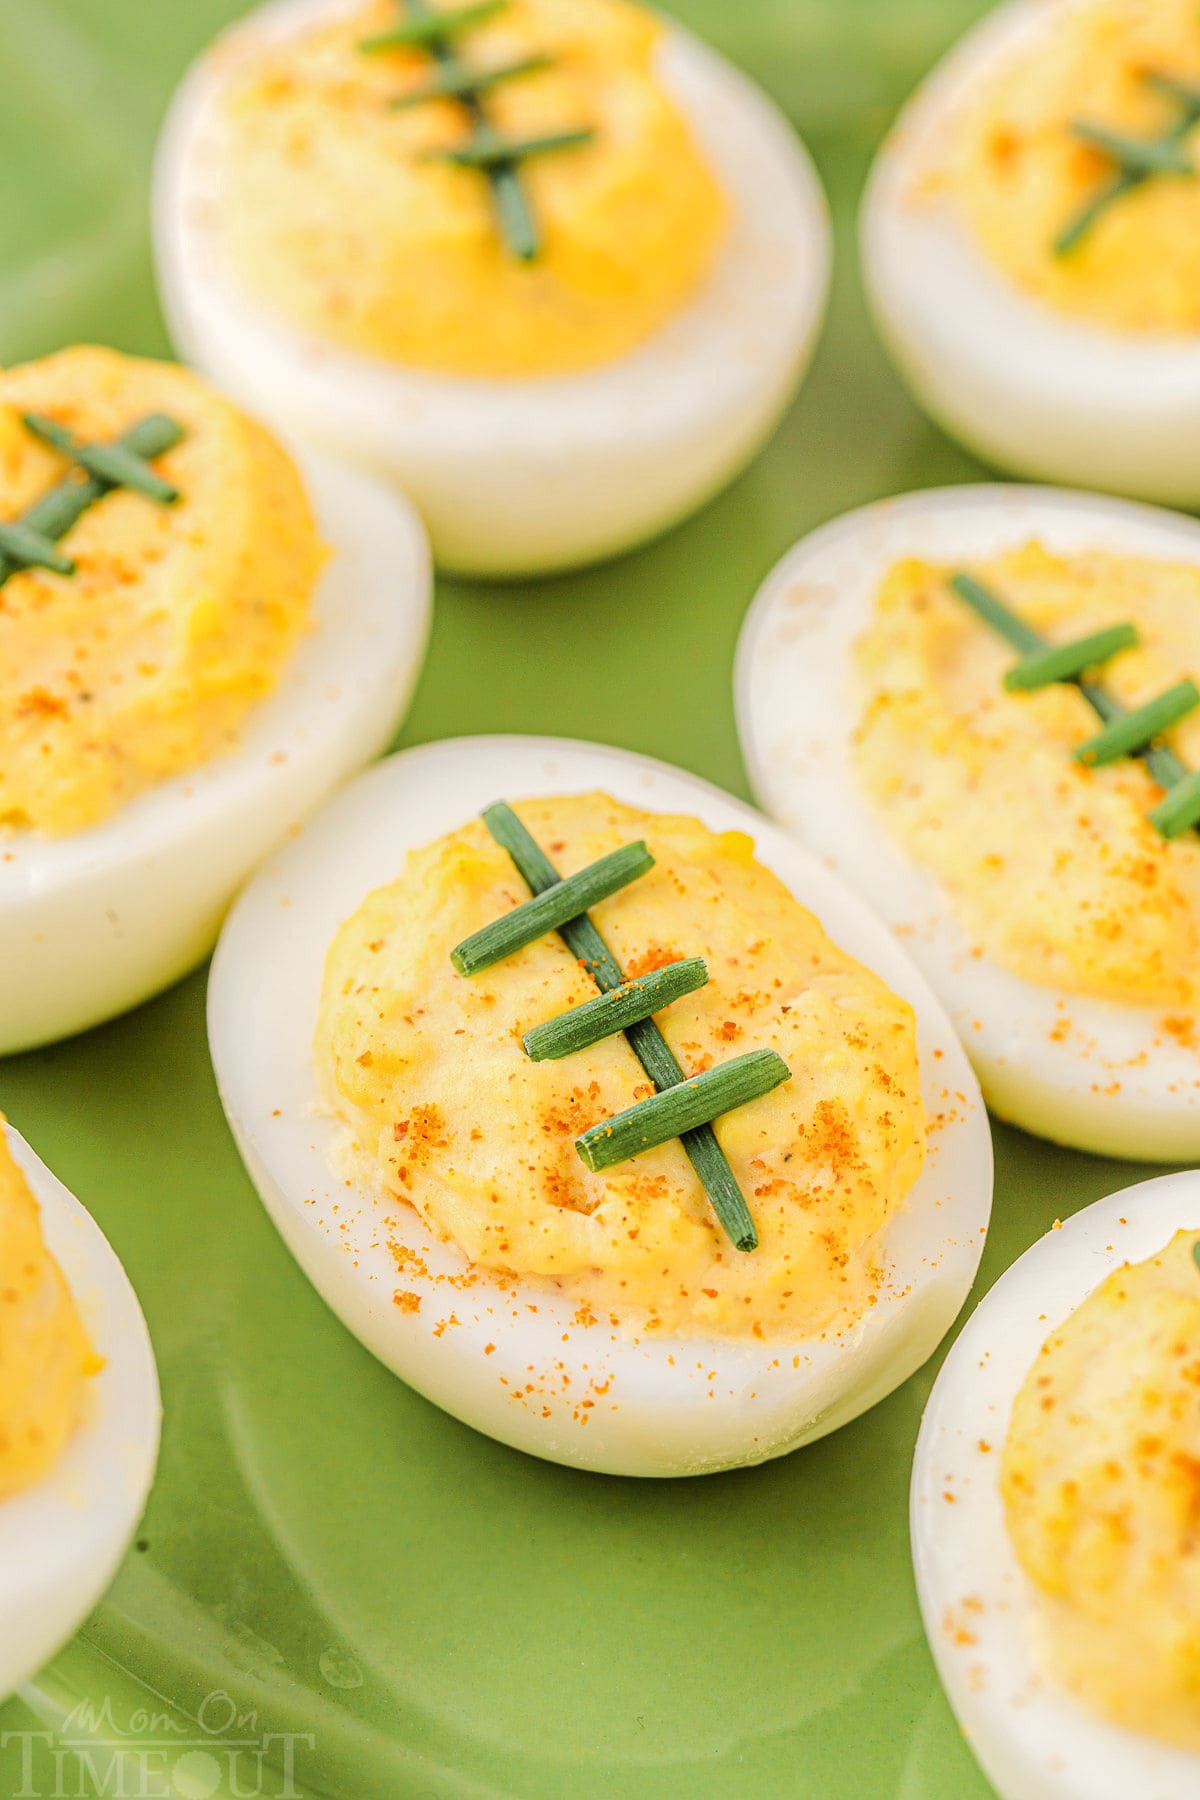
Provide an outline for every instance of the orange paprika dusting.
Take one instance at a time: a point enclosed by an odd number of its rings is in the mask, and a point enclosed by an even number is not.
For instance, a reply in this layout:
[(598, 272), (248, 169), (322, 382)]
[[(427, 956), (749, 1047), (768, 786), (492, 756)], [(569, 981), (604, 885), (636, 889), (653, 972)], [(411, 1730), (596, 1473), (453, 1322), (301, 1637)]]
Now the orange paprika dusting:
[(32, 689), (20, 697), (17, 708), (18, 716), (62, 717), (68, 713), (68, 701), (53, 695), (44, 687), (39, 686)]

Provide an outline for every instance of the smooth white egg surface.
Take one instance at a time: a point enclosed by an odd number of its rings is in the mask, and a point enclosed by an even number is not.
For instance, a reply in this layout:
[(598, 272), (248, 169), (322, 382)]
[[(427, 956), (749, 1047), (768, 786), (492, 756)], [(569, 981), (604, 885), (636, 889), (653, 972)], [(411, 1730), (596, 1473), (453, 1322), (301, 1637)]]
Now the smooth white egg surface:
[(120, 1263), (95, 1221), (11, 1127), (0, 1126), (41, 1210), (44, 1237), (74, 1297), (95, 1351), (105, 1360), (103, 1370), (89, 1380), (84, 1420), (51, 1472), (32, 1487), (0, 1502), (0, 1700), (40, 1669), (76, 1631), (109, 1586), (141, 1518), (155, 1470), (160, 1432), (160, 1396), (153, 1352), (139, 1304)]
[(965, 486), (908, 495), (851, 512), (800, 541), (771, 572), (747, 617), (738, 650), (736, 685), (740, 737), (757, 800), (876, 908), (905, 944), (949, 1011), (982, 1083), (987, 1103), (1002, 1117), (1057, 1142), (1114, 1155), (1165, 1162), (1200, 1156), (1200, 1103), (1195, 1050), (1163, 1029), (1163, 1009), (1072, 994), (1025, 979), (978, 951), (937, 879), (908, 856), (870, 803), (852, 766), (851, 739), (862, 712), (862, 692), (852, 650), (869, 622), (884, 573), (905, 556), (948, 564), (991, 556), (1034, 539), (1059, 555), (1096, 547), (1200, 565), (1200, 526), (1188, 518), (1129, 503), (1035, 487)]
[(911, 1499), (913, 1557), (924, 1624), (946, 1691), (971, 1747), (1003, 1800), (1183, 1800), (1200, 1790), (1200, 1755), (1115, 1725), (1056, 1687), (1039, 1658), (1034, 1588), (1019, 1566), (1006, 1525), (1000, 1483), (1002, 1457), (1013, 1403), (1045, 1341), (1115, 1269), (1156, 1255), (1179, 1231), (1200, 1226), (1200, 1175), (1189, 1172), (1149, 1180), (1091, 1205), (1037, 1242), (1004, 1274), (969, 1319), (945, 1362), (927, 1406), (916, 1452)]
[[(880, 332), (919, 401), (944, 428), (986, 459), (1023, 475), (1115, 491), (1168, 504), (1190, 506), (1200, 502), (1200, 343), (1194, 335), (1120, 331), (1060, 312), (1021, 291), (979, 248), (942, 183), (957, 123), (977, 105), (989, 82), (1008, 60), (1034, 46), (1056, 14), (1089, 0), (1010, 0), (987, 15), (934, 70), (902, 112), (873, 166), (861, 213), (861, 251), (869, 297)], [(1080, 113), (1087, 114), (1087, 95), (1079, 94)]]
[(207, 222), (220, 202), (221, 107), (230, 75), (258, 44), (279, 41), (339, 11), (339, 0), (273, 0), (225, 35), (188, 75), (172, 107), (157, 156), (154, 225), (159, 283), (173, 336), (183, 355), (270, 422), (348, 457), (399, 485), (412, 497), (428, 526), (439, 563), (489, 576), (552, 570), (614, 554), (674, 523), (732, 478), (772, 430), (803, 372), (821, 322), (829, 277), (831, 242), (824, 196), (804, 148), (762, 91), (706, 45), (674, 26), (664, 40), (660, 74), (681, 107), (730, 201), (731, 220), (716, 263), (693, 298), (638, 349), (590, 371), (529, 379), (474, 379), (412, 370), (308, 337), (258, 304), (223, 263)]
[[(926, 1359), (958, 1313), (979, 1262), (991, 1204), (991, 1148), (986, 1116), (962, 1049), (923, 980), (865, 906), (785, 835), (742, 804), (683, 771), (624, 752), (573, 741), (512, 737), (453, 740), (402, 752), (355, 781), (258, 874), (231, 912), (213, 966), (209, 1006), (210, 1041), (222, 1100), (250, 1173), (286, 1242), (333, 1310), (382, 1362), (447, 1411), (508, 1444), (561, 1463), (617, 1473), (660, 1476), (707, 1472), (780, 1455), (841, 1425), (886, 1395)], [(687, 812), (712, 829), (751, 833), (759, 857), (818, 918), (840, 946), (871, 968), (915, 1008), (923, 1095), (930, 1115), (940, 1115), (923, 1172), (882, 1236), (888, 1276), (876, 1304), (849, 1332), (795, 1342), (639, 1336), (604, 1321), (581, 1327), (574, 1302), (543, 1285), (532, 1291), (481, 1268), (464, 1284), (467, 1261), (456, 1246), (435, 1236), (414, 1210), (362, 1191), (333, 1164), (341, 1126), (319, 1111), (311, 1048), (325, 956), (338, 925), (372, 889), (398, 874), (407, 851), (464, 822), (499, 796), (571, 794), (598, 789), (647, 810)], [(415, 1311), (394, 1304), (398, 1268), (386, 1241), (398, 1216), (412, 1252), (402, 1284), (421, 1300)]]
[(209, 951), (230, 898), (251, 869), (336, 783), (385, 748), (404, 713), (419, 667), (429, 623), (431, 578), (425, 533), (410, 506), (361, 474), (320, 458), (299, 459), (329, 556), (314, 594), (314, 627), (302, 640), (273, 693), (250, 713), (234, 751), (146, 791), (98, 826), (56, 839), (25, 832), (0, 839), (0, 1055), (72, 1034), (130, 1007), (180, 977)]

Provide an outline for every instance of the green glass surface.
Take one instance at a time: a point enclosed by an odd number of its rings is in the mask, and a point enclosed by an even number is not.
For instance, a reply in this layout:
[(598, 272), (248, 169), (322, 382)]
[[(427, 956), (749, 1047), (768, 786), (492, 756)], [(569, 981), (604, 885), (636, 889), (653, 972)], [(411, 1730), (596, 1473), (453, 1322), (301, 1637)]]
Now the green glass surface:
[[(521, 1457), (445, 1417), (378, 1367), (325, 1309), (274, 1234), (227, 1134), (206, 1054), (203, 971), (130, 1016), (68, 1043), (0, 1064), (0, 1104), (102, 1223), (140, 1292), (156, 1344), (167, 1408), (161, 1470), (138, 1549), (79, 1638), (0, 1715), (0, 1794), (169, 1796), (195, 1800), (288, 1792), (314, 1800), (483, 1799), (984, 1800), (988, 1793), (945, 1704), (920, 1628), (907, 1547), (910, 1454), (936, 1362), (863, 1419), (810, 1449), (758, 1469), (692, 1481), (641, 1483), (572, 1472)], [(600, 738), (668, 759), (745, 795), (730, 694), (731, 659), (741, 617), (762, 575), (800, 534), (849, 507), (908, 488), (977, 477), (981, 470), (920, 417), (888, 365), (865, 320), (851, 222), (869, 158), (897, 104), (947, 44), (984, 9), (972, 0), (675, 0), (671, 9), (757, 77), (795, 119), (815, 154), (833, 203), (840, 248), (830, 319), (809, 380), (773, 444), (742, 479), (694, 519), (650, 547), (595, 571), (509, 587), (442, 582), (430, 655), (402, 742), (465, 732), (529, 731)], [(159, 353), (167, 346), (153, 294), (144, 212), (149, 157), (166, 96), (192, 54), (241, 7), (230, 0), (0, 0), (0, 362), (83, 338)], [(999, 1127), (996, 1208), (978, 1293), (1050, 1223), (1146, 1171), (1060, 1151)], [(621, 655), (621, 683), (596, 682), (576, 646), (601, 640)], [(57, 1740), (82, 1736), (92, 1773)], [(662, 667), (681, 672), (666, 705)]]

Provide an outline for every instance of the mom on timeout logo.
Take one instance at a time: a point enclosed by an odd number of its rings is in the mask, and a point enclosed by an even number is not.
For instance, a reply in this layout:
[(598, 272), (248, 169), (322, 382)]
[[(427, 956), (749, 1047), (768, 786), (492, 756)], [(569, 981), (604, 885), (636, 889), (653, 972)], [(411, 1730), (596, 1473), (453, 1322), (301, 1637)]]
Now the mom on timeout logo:
[(138, 1707), (122, 1720), (115, 1716), (111, 1700), (79, 1702), (55, 1731), (35, 1728), (0, 1732), (0, 1767), (15, 1783), (4, 1800), (307, 1800), (300, 1784), (302, 1757), (316, 1748), (314, 1734), (260, 1729), (258, 1713), (242, 1711), (230, 1694), (217, 1689), (206, 1696), (193, 1720), (182, 1724), (176, 1716)]

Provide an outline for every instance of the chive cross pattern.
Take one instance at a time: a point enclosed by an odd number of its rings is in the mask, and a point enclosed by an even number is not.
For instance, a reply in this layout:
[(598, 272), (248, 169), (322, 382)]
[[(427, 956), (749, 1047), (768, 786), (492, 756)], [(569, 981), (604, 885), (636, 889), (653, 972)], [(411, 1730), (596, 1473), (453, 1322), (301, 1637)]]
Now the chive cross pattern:
[(712, 1120), (769, 1092), (792, 1075), (787, 1063), (771, 1049), (754, 1050), (689, 1078), (651, 1016), (673, 1000), (704, 985), (709, 974), (701, 958), (684, 959), (641, 978), (627, 979), (586, 908), (628, 885), (654, 865), (644, 842), (625, 846), (569, 877), (562, 878), (510, 806), (498, 802), (480, 815), (495, 841), (506, 851), (534, 897), (471, 936), (450, 953), (455, 967), (465, 974), (485, 968), (555, 929), (595, 982), (601, 994), (526, 1033), (523, 1046), (533, 1059), (563, 1056), (622, 1031), (657, 1092), (581, 1134), (575, 1147), (588, 1168), (599, 1171), (677, 1136), (704, 1187), (721, 1226), (739, 1251), (755, 1250), (759, 1239), (744, 1196), (713, 1131)]
[(174, 504), (180, 494), (148, 465), (151, 459), (164, 453), (184, 438), (183, 428), (164, 414), (147, 415), (111, 444), (81, 444), (65, 427), (40, 413), (23, 414), (23, 425), (36, 437), (69, 458), (76, 467), (16, 520), (0, 523), (0, 586), (21, 569), (44, 568), (66, 577), (75, 574), (76, 564), (56, 547), (89, 508), (117, 488), (129, 488), (160, 504)]
[(1053, 646), (1012, 611), (1000, 597), (969, 573), (959, 570), (949, 580), (950, 589), (1021, 654), (1021, 660), (1005, 673), (1004, 684), (1008, 691), (1031, 691), (1060, 682), (1075, 686), (1103, 723), (1101, 731), (1074, 748), (1074, 759), (1086, 766), (1100, 766), (1128, 755), (1142, 760), (1155, 781), (1166, 790), (1164, 798), (1146, 815), (1164, 839), (1172, 839), (1200, 825), (1200, 772), (1190, 772), (1173, 751), (1159, 741), (1160, 734), (1200, 707), (1200, 690), (1192, 680), (1181, 681), (1136, 709), (1128, 710), (1089, 676), (1110, 656), (1138, 644), (1137, 628), (1127, 624), (1111, 627), (1066, 645)]
[(398, 49), (425, 49), (435, 59), (435, 70), (426, 82), (391, 101), (392, 109), (406, 109), (432, 100), (453, 99), (463, 104), (473, 127), (472, 134), (460, 144), (428, 151), (425, 157), (480, 171), (488, 177), (501, 232), (512, 254), (521, 262), (533, 262), (542, 247), (541, 236), (527, 200), (518, 166), (527, 159), (587, 143), (596, 135), (585, 126), (521, 139), (498, 132), (489, 120), (481, 96), (501, 83), (551, 67), (553, 58), (537, 53), (488, 68), (474, 68), (459, 61), (454, 41), (462, 34), (504, 11), (509, 0), (481, 0), (445, 10), (428, 6), (427, 0), (405, 0), (405, 16), (396, 27), (360, 41), (359, 50), (371, 55)]
[(1155, 71), (1145, 71), (1141, 78), (1147, 86), (1177, 104), (1178, 116), (1166, 131), (1157, 138), (1143, 139), (1130, 136), (1079, 119), (1069, 127), (1077, 140), (1108, 155), (1118, 170), (1079, 210), (1060, 233), (1053, 245), (1055, 256), (1063, 257), (1075, 249), (1112, 204), (1156, 175), (1169, 174), (1195, 178), (1198, 171), (1183, 142), (1200, 122), (1200, 88)]

